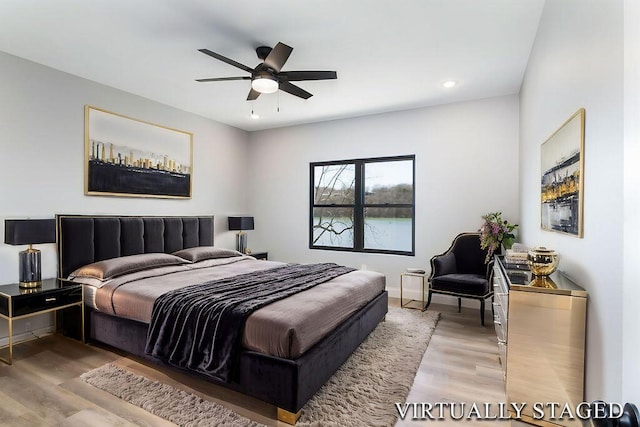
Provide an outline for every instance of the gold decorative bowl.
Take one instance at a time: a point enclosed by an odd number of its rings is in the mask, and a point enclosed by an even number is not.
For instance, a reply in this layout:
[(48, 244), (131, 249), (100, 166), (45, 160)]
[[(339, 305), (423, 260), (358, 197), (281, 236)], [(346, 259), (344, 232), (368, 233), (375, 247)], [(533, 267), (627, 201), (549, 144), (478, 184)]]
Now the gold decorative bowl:
[(533, 247), (528, 253), (528, 263), (531, 273), (535, 276), (547, 276), (553, 273), (557, 268), (559, 260), (559, 255), (555, 251), (542, 247)]

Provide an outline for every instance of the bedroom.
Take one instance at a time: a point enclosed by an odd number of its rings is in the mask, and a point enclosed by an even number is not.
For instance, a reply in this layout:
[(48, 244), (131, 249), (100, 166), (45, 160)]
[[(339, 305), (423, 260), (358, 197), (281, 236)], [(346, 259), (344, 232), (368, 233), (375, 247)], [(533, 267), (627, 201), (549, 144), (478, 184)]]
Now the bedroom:
[[(444, 250), (457, 231), (478, 229), (483, 213), (500, 209), (511, 220), (520, 224), (520, 237), (525, 244), (551, 246), (563, 255), (562, 268), (572, 273), (590, 293), (586, 387), (586, 400), (640, 401), (636, 380), (640, 375), (634, 360), (637, 333), (629, 326), (639, 323), (634, 303), (640, 295), (636, 284), (639, 273), (634, 267), (638, 232), (635, 157), (637, 130), (628, 117), (637, 117), (638, 82), (637, 59), (638, 36), (626, 22), (637, 22), (636, 2), (601, 2), (546, 1), (521, 90), (483, 99), (278, 129), (248, 132), (3, 53), (0, 58), (3, 79), (2, 114), (2, 218), (51, 217), (56, 213), (193, 215), (216, 214), (216, 245), (234, 248), (234, 233), (226, 231), (226, 215), (250, 212), (256, 219), (256, 229), (249, 234), (251, 248), (268, 251), (271, 259), (311, 262), (330, 261), (384, 272), (391, 296), (398, 296), (398, 276), (406, 267), (427, 265), (429, 257)], [(308, 162), (416, 153), (422, 161), (416, 181), (425, 193), (417, 199), (416, 257), (402, 257), (307, 250)], [(88, 104), (195, 133), (195, 149), (193, 198), (188, 201), (87, 197), (82, 193), (83, 107)], [(585, 185), (585, 238), (573, 239), (539, 230), (536, 187), (537, 163), (539, 144), (580, 106), (586, 108), (587, 179)], [(0, 246), (2, 283), (17, 281), (17, 246)], [(439, 178), (449, 172), (451, 162), (457, 162), (458, 178), (448, 180), (452, 191), (475, 199), (437, 197)], [(41, 245), (45, 276), (55, 275), (55, 245)], [(294, 203), (302, 215), (294, 221), (283, 221), (275, 207)], [(473, 166), (474, 156), (485, 155), (490, 148), (496, 167), (480, 171)], [(49, 319), (34, 318), (30, 328), (36, 331), (49, 327)], [(280, 168), (278, 161), (289, 158), (299, 159), (299, 163)], [(11, 2), (2, 5), (2, 19), (10, 19)], [(2, 51), (11, 51), (11, 38), (3, 35)], [(291, 180), (288, 175), (293, 167), (305, 179)], [(238, 102), (249, 114), (243, 94)], [(301, 196), (293, 200), (283, 198), (299, 192)], [(308, 66), (325, 67), (321, 61)], [(323, 97), (318, 90), (312, 100)], [(468, 139), (477, 143), (469, 148)], [(25, 324), (19, 332), (28, 332)]]

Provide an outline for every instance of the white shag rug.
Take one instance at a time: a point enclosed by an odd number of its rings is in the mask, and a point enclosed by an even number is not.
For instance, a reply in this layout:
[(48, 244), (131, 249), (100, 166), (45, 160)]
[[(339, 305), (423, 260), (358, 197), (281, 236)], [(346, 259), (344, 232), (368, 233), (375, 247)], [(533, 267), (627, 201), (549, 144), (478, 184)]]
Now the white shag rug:
[[(394, 403), (404, 403), (411, 387), (417, 370), (440, 316), (437, 312), (412, 310), (390, 307), (387, 316), (332, 377), (304, 406), (297, 426), (310, 427), (338, 426), (343, 427), (359, 426), (386, 427), (395, 425), (398, 415)], [(193, 394), (130, 372), (113, 364), (107, 364), (81, 375), (82, 380), (162, 418), (182, 426), (256, 427), (261, 425), (217, 403), (203, 399)]]

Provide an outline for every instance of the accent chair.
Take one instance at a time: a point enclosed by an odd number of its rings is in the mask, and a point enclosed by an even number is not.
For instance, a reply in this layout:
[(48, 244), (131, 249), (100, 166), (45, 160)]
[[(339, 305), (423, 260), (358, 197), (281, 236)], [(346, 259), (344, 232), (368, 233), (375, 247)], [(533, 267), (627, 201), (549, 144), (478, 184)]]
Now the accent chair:
[(485, 300), (490, 297), (493, 299), (492, 277), (493, 273), (493, 260), (485, 264), (487, 250), (480, 249), (480, 234), (468, 232), (457, 234), (448, 250), (431, 258), (431, 272), (428, 279), (429, 289), (427, 307), (431, 304), (432, 294), (441, 294), (450, 295), (458, 298), (458, 313), (461, 309), (461, 298), (472, 298), (480, 301), (480, 311), (481, 323), (484, 327)]

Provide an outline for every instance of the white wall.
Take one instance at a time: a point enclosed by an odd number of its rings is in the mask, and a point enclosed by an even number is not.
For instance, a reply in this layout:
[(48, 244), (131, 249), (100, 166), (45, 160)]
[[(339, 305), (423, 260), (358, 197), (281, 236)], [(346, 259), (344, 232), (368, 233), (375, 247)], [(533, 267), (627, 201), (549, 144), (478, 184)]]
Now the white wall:
[[(249, 166), (252, 185), (250, 189), (250, 211), (255, 217), (255, 230), (249, 233), (249, 246), (257, 250), (268, 250), (270, 259), (297, 262), (331, 261), (359, 268), (363, 266), (384, 273), (392, 296), (398, 296), (400, 273), (409, 267), (417, 266), (429, 269), (429, 258), (447, 249), (453, 237), (461, 231), (477, 231), (482, 223), (481, 214), (502, 210), (504, 217), (514, 222), (518, 220), (518, 97), (513, 95), (470, 102), (305, 125), (252, 133)], [(309, 209), (309, 162), (416, 154), (416, 253), (415, 257), (316, 250), (308, 249)], [(478, 302), (470, 302), (477, 308)]]
[[(601, 399), (618, 402), (621, 396), (622, 369), (621, 350), (622, 325), (623, 157), (622, 85), (623, 67), (623, 17), (621, 0), (564, 0), (546, 2), (520, 95), (520, 187), (521, 237), (528, 246), (543, 245), (557, 250), (561, 257), (560, 266), (589, 292), (587, 342), (586, 401)], [(540, 145), (580, 107), (586, 108), (585, 145), (584, 239), (540, 230)]]
[[(4, 230), (4, 218), (53, 218), (56, 213), (167, 215), (216, 215), (216, 243), (222, 246), (233, 248), (235, 244), (234, 234), (227, 230), (226, 215), (247, 210), (245, 188), (247, 178), (238, 166), (244, 164), (248, 148), (248, 136), (246, 132), (127, 93), (0, 52), (0, 144), (2, 164), (0, 168), (0, 229)], [(194, 136), (194, 175), (192, 200), (180, 200), (84, 196), (84, 107), (85, 103), (136, 118), (191, 132)], [(18, 253), (26, 247), (4, 245), (3, 241), (0, 245), (0, 283), (16, 282), (18, 278)], [(43, 277), (54, 277), (56, 273), (55, 244), (37, 245), (42, 251)], [(1, 323), (0, 336), (6, 336), (4, 322)], [(21, 333), (21, 326), (17, 324), (17, 332)]]
[(624, 0), (624, 39), (625, 43), (624, 62), (624, 207), (623, 308), (623, 344), (622, 393), (623, 401), (633, 402), (640, 406), (640, 366), (638, 362), (640, 351), (640, 312), (638, 305), (640, 298), (640, 270), (639, 266), (640, 248), (640, 170), (637, 163), (640, 158), (640, 25), (640, 3), (636, 0)]

